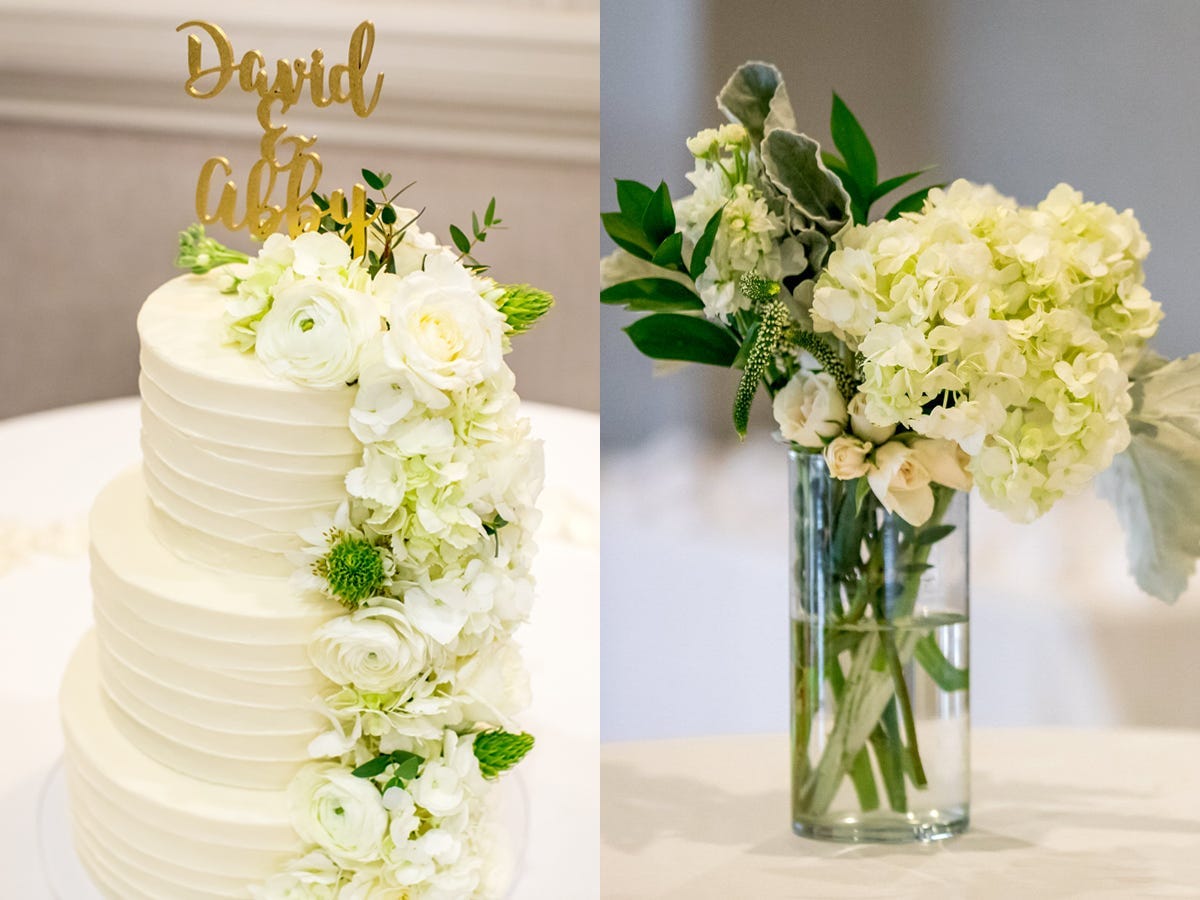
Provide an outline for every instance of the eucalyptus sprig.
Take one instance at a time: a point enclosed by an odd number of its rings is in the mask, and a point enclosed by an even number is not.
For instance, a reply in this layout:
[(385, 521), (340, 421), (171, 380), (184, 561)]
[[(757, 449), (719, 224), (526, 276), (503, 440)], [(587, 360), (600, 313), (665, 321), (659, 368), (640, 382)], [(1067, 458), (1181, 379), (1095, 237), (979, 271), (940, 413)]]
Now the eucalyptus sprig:
[(477, 212), (471, 212), (471, 233), (470, 238), (461, 227), (453, 224), (449, 226), (449, 234), (454, 245), (460, 252), (459, 261), (478, 274), (486, 272), (490, 267), (479, 262), (473, 255), (474, 249), (477, 245), (486, 241), (489, 231), (503, 229), (503, 220), (496, 216), (496, 199), (492, 197), (481, 218)]

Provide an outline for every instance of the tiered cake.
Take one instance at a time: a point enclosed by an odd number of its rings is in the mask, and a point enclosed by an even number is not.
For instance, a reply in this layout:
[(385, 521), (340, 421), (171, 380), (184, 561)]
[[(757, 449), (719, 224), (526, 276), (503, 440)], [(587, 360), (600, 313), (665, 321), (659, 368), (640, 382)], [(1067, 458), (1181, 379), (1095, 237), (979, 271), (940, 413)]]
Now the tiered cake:
[(263, 881), (304, 848), (289, 821), (285, 787), (307, 758), (307, 746), (324, 726), (311, 701), (328, 685), (309, 660), (305, 647), (320, 624), (340, 611), (338, 606), (291, 589), (284, 553), (299, 546), (298, 531), (312, 524), (314, 513), (331, 513), (344, 496), (343, 480), (362, 452), (346, 424), (354, 390), (312, 390), (270, 375), (255, 357), (225, 345), (222, 333), (223, 300), (212, 279), (183, 275), (151, 294), (139, 316), (144, 465), (115, 479), (97, 499), (91, 517), (91, 551), (96, 625), (71, 662), (62, 692), (72, 812), (78, 853), (103, 893), (122, 900), (245, 897), (248, 884)]

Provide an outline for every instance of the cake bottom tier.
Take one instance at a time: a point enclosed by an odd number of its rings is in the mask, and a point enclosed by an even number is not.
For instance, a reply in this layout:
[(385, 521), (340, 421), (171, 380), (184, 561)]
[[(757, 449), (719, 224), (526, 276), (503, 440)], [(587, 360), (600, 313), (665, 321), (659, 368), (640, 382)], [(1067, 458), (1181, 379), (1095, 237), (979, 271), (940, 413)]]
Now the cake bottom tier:
[(249, 886), (263, 881), (304, 848), (289, 822), (286, 791), (231, 788), (195, 779), (144, 756), (117, 728), (101, 685), (95, 633), (86, 636), (68, 666), (61, 693), (61, 707), (66, 743), (65, 762), (72, 826), (78, 855), (102, 894), (114, 900), (210, 900), (214, 898), (250, 898)]

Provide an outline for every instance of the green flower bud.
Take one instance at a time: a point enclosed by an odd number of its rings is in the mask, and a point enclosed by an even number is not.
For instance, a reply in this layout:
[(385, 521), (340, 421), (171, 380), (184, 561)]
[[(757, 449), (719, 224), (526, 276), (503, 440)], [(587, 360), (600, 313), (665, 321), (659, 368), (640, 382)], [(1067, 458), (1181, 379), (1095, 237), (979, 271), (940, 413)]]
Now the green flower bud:
[(781, 290), (781, 285), (777, 282), (767, 279), (755, 272), (749, 272), (742, 275), (739, 280), (738, 286), (741, 293), (752, 301), (763, 302), (771, 300), (778, 296)]
[(514, 734), (500, 730), (479, 733), (476, 737), (473, 746), (474, 753), (479, 762), (482, 774), (486, 777), (493, 778), (518, 764), (532, 748), (535, 742), (533, 736), (526, 733)]
[(527, 285), (498, 285), (504, 292), (497, 304), (499, 311), (505, 316), (510, 334), (518, 334), (529, 330), (535, 322), (548, 312), (553, 305), (554, 299), (552, 295)]
[(179, 237), (179, 247), (175, 265), (179, 268), (189, 269), (193, 274), (204, 274), (216, 267), (230, 263), (245, 263), (250, 258), (245, 254), (227, 247), (214, 239), (206, 236), (203, 225), (196, 223), (181, 231)]
[(385, 569), (380, 549), (367, 540), (344, 535), (331, 543), (328, 553), (313, 564), (313, 573), (328, 583), (330, 591), (344, 605), (352, 609), (371, 597), (378, 594), (385, 581)]

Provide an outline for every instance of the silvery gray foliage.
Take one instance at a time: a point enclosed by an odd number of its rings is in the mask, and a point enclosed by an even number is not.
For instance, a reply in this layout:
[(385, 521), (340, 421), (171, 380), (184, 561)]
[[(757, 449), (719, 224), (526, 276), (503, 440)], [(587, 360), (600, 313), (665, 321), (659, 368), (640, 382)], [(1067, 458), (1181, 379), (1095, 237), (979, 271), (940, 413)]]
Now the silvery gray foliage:
[(1171, 604), (1183, 593), (1200, 557), (1200, 353), (1169, 362), (1149, 352), (1132, 375), (1134, 408), (1128, 419), (1132, 433), (1131, 444), (1097, 480), (1097, 492), (1114, 505), (1127, 537), (1127, 550), (1132, 574), (1143, 591)]

